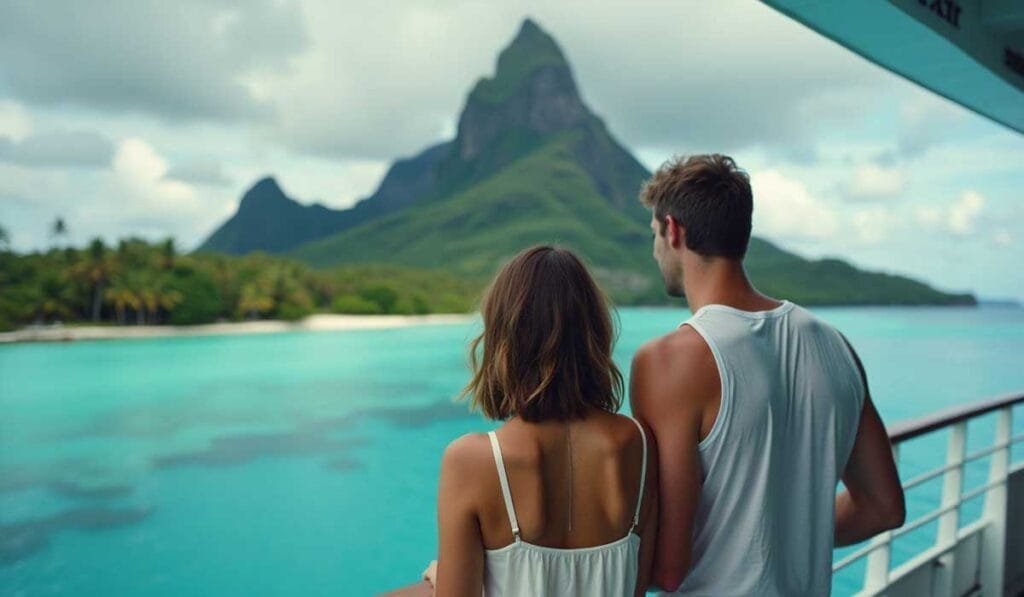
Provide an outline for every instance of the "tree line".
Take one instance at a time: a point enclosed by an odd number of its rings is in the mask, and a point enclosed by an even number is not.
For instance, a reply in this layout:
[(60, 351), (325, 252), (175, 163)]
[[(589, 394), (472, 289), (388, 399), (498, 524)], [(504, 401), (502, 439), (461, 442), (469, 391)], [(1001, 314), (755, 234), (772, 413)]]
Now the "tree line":
[(137, 238), (121, 239), (114, 247), (97, 238), (84, 247), (55, 247), (45, 251), (20, 254), (11, 250), (8, 233), (0, 227), (0, 330), (9, 330), (33, 324), (92, 322), (98, 324), (133, 325), (190, 324), (261, 319), (295, 320), (316, 313), (385, 314), (413, 314), (469, 312), (473, 307), (483, 282), (464, 279), (445, 272), (380, 265), (348, 266), (319, 271), (299, 262), (263, 253), (235, 256), (213, 253), (180, 254), (172, 238), (157, 243)]

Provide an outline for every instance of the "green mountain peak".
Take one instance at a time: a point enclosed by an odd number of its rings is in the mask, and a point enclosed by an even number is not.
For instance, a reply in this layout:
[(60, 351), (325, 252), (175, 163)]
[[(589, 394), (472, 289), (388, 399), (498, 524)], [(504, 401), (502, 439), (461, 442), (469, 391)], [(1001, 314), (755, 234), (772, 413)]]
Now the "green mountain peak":
[(505, 102), (524, 86), (538, 70), (549, 66), (561, 71), (561, 75), (566, 77), (574, 94), (576, 90), (568, 63), (561, 49), (553, 38), (531, 19), (526, 17), (510, 44), (502, 50), (498, 57), (496, 69), (493, 77), (480, 79), (471, 93), (470, 101), (474, 100), (488, 104), (499, 104)]

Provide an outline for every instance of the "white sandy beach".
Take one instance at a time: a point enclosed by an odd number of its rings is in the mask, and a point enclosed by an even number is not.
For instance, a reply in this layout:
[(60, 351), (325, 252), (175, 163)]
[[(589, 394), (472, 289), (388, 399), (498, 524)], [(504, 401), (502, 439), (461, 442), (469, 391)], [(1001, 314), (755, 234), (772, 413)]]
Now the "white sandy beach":
[(296, 322), (270, 321), (227, 322), (188, 326), (78, 326), (53, 325), (28, 327), (17, 331), (0, 333), (0, 344), (19, 342), (55, 342), (81, 340), (137, 339), (162, 337), (278, 333), (297, 331), (336, 331), (397, 328), (422, 325), (439, 325), (464, 323), (472, 320), (476, 316), (471, 314), (389, 315), (360, 315), (316, 314)]

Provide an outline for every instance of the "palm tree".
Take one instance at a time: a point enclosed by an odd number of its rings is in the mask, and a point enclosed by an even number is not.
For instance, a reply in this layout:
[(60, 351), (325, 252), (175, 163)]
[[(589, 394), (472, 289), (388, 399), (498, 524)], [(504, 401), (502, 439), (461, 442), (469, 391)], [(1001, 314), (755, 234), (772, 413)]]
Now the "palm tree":
[(169, 312), (182, 302), (184, 298), (181, 292), (169, 287), (165, 276), (147, 276), (141, 280), (141, 286), (138, 292), (139, 298), (144, 308), (143, 320), (148, 315), (150, 325), (160, 323), (160, 314), (161, 310)]
[(107, 250), (106, 246), (100, 238), (95, 238), (90, 244), (88, 251), (88, 258), (75, 264), (72, 270), (73, 276), (86, 284), (92, 289), (91, 318), (94, 322), (100, 319), (102, 303), (105, 295), (104, 288), (108, 284), (116, 269), (116, 263)]
[(44, 273), (40, 283), (35, 309), (35, 318), (44, 321), (57, 320), (70, 318), (74, 313), (70, 306), (74, 301), (71, 290), (63, 273), (51, 272)]
[(156, 313), (158, 306), (157, 291), (151, 286), (148, 285), (139, 290), (139, 298), (142, 304), (141, 317), (137, 322), (141, 325), (145, 324), (147, 320), (147, 313), (149, 316), (149, 323), (155, 323)]
[(58, 216), (52, 225), (51, 231), (51, 235), (56, 242), (68, 236), (68, 229), (64, 220), (62, 217)]
[(162, 269), (172, 269), (175, 263), (176, 251), (175, 243), (173, 238), (167, 238), (160, 246), (160, 265)]
[(0, 226), (0, 250), (8, 250), (10, 247), (10, 237), (7, 231), (4, 227)]
[(257, 319), (262, 315), (268, 313), (273, 310), (275, 303), (271, 290), (264, 284), (257, 282), (251, 282), (243, 285), (240, 295), (238, 306), (238, 312), (248, 319)]
[(184, 299), (184, 295), (179, 291), (174, 289), (164, 288), (158, 296), (158, 306), (166, 312), (169, 313), (175, 309)]
[(140, 281), (137, 275), (130, 271), (114, 278), (104, 293), (106, 300), (113, 304), (118, 322), (122, 325), (126, 323), (126, 312), (129, 308), (136, 313), (136, 323), (141, 324), (145, 321), (145, 314)]
[(125, 319), (125, 310), (129, 307), (137, 310), (139, 303), (139, 299), (134, 290), (125, 285), (119, 280), (115, 280), (103, 294), (106, 299), (114, 305), (114, 312), (117, 316), (117, 323), (124, 325)]

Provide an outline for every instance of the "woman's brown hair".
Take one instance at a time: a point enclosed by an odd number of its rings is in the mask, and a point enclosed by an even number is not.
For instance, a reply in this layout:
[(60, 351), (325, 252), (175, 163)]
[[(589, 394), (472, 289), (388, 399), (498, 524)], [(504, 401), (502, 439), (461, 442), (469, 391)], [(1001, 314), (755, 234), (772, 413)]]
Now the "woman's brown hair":
[(505, 420), (517, 415), (529, 422), (578, 419), (586, 415), (589, 406), (615, 413), (622, 405), (623, 377), (611, 358), (615, 332), (608, 302), (580, 259), (569, 250), (548, 246), (536, 246), (523, 251), (502, 268), (483, 297), (481, 308), (484, 331), (470, 343), (470, 360), (474, 375), (461, 396), (469, 395), (473, 406), (490, 419)]

